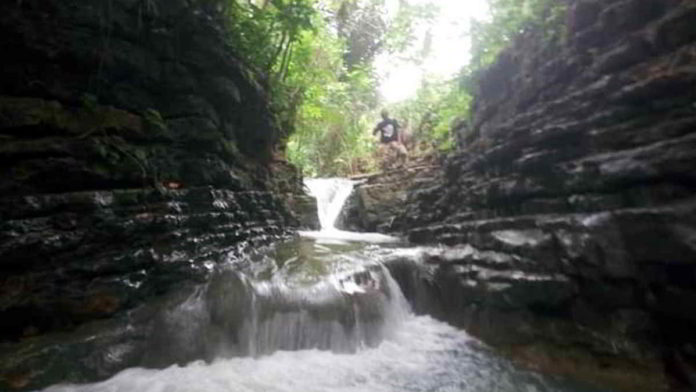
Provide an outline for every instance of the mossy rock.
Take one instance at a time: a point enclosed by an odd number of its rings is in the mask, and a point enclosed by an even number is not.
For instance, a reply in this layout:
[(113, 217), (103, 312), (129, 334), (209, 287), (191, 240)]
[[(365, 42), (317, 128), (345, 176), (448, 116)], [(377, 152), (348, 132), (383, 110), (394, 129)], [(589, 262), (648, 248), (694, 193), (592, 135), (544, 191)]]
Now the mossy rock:
[[(92, 105), (71, 109), (65, 107), (57, 101), (51, 101), (35, 98), (24, 98), (0, 96), (0, 129), (16, 129), (24, 132), (28, 129), (40, 129), (42, 133), (52, 129), (55, 134), (68, 134), (83, 136), (99, 131), (116, 131), (125, 135), (138, 136), (145, 136), (144, 126), (142, 117), (131, 113), (108, 106)], [(19, 136), (29, 136), (23, 134)]]

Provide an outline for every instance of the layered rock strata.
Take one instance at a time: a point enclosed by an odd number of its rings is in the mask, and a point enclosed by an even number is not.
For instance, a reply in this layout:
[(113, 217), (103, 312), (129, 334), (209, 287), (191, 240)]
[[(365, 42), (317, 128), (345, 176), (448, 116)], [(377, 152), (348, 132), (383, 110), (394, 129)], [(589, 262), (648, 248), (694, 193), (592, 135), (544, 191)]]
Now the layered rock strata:
[[(256, 247), (282, 235), (298, 222), (279, 197), (269, 163), (281, 133), (268, 107), (268, 99), (253, 70), (243, 64), (226, 44), (220, 13), (205, 2), (168, 1), (34, 1), (4, 1), (0, 6), (0, 49), (4, 54), (0, 90), (0, 339), (6, 342), (28, 339), (50, 332), (71, 330), (91, 320), (107, 318), (181, 286), (201, 281), (217, 263), (233, 260), (246, 249)], [(0, 378), (0, 389), (36, 387), (29, 376), (24, 383)], [(302, 193), (290, 183), (282, 185), (284, 192)], [(13, 374), (14, 370), (3, 368), (2, 374)]]
[(442, 176), (441, 164), (435, 157), (425, 156), (415, 160), (402, 168), (376, 173), (351, 177), (356, 183), (354, 190), (343, 209), (337, 221), (337, 228), (353, 231), (389, 233), (394, 232), (399, 228), (399, 220), (406, 209), (408, 192), (410, 188), (417, 188), (423, 184), (427, 184)]
[(304, 184), (302, 175), (299, 169), (284, 159), (274, 159), (271, 165), (271, 170), (273, 179), (272, 184), (273, 193), (280, 196), (285, 202), (290, 211), (294, 214), (297, 220), (298, 228), (308, 230), (320, 230), (320, 223), (318, 214), (317, 199), (309, 194), (309, 191)]
[[(630, 360), (639, 369), (630, 373), (637, 379), (652, 373), (651, 380), (640, 381), (643, 390), (663, 390), (672, 387), (694, 385), (696, 370), (696, 178), (696, 5), (691, 1), (584, 0), (571, 2), (565, 41), (554, 44), (545, 39), (546, 32), (530, 32), (518, 39), (479, 80), (471, 128), (459, 130), (460, 152), (446, 163), (445, 176), (410, 193), (406, 211), (398, 221), (413, 243), (444, 243), (460, 249), (447, 257), (435, 257), (432, 269), (446, 309), (441, 316), (526, 359), (546, 356), (548, 368), (583, 374), (581, 362), (597, 369), (585, 372), (584, 378), (598, 381), (613, 368), (624, 369), (616, 360)], [(606, 382), (624, 390), (640, 390), (621, 379), (622, 370), (606, 376)], [(572, 352), (588, 360), (574, 362)]]

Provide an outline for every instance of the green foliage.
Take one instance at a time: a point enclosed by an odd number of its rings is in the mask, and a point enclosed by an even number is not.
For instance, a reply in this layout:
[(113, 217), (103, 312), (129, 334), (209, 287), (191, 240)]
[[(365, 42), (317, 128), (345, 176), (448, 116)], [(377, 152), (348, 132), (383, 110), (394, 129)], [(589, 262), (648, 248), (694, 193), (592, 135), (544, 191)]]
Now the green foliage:
[(473, 21), (470, 28), (471, 46), (471, 61), (462, 68), (461, 75), (457, 80), (446, 82), (429, 81), (424, 83), (415, 97), (402, 104), (400, 110), (402, 116), (409, 117), (413, 124), (413, 138), (418, 142), (428, 141), (425, 146), (446, 151), (455, 148), (455, 141), (451, 131), (455, 124), (469, 120), (471, 104), (476, 78), (497, 59), (503, 49), (511, 45), (516, 36), (532, 30), (544, 32), (545, 45), (550, 46), (561, 43), (565, 37), (564, 18), (567, 5), (559, 0), (488, 0), (491, 15), (489, 21)]
[[(439, 10), (435, 3), (412, 4), (406, 1), (402, 1), (398, 10), (385, 36), (387, 51), (392, 54), (401, 55), (408, 53), (416, 39), (415, 32), (417, 27), (434, 23)], [(412, 58), (416, 62), (420, 62), (423, 58)], [(427, 55), (427, 53), (419, 53), (421, 54)]]
[(384, 0), (341, 0), (336, 6), (335, 20), (337, 36), (345, 41), (345, 46), (343, 58), (346, 67), (350, 69), (361, 64), (366, 64), (371, 62), (379, 51), (384, 48), (385, 39), (384, 38), (388, 28), (386, 18), (386, 12)]
[(166, 122), (159, 111), (154, 109), (150, 108), (145, 110), (143, 114), (143, 118), (148, 125), (157, 130), (164, 131), (168, 129)]
[(414, 39), (413, 30), (419, 21), (434, 14), (430, 7), (410, 5), (406, 0), (401, 1), (395, 15), (388, 16), (386, 0), (195, 0), (195, 4), (210, 14), (223, 18), (229, 44), (270, 89), (271, 105), (283, 130), (281, 143), (287, 143), (287, 157), (310, 175), (344, 175), (374, 167), (375, 138), (370, 132), (375, 122), (378, 103), (377, 90), (378, 82), (374, 72), (373, 61), (378, 53), (386, 51), (393, 53), (403, 51)]
[(376, 138), (371, 132), (378, 117), (378, 81), (374, 71), (373, 62), (375, 55), (382, 50), (397, 51), (408, 46), (413, 39), (412, 29), (421, 17), (433, 14), (403, 1), (393, 21), (387, 19), (383, 0), (343, 0), (328, 3), (328, 8), (322, 16), (313, 21), (314, 31), (306, 33), (298, 43), (291, 62), (285, 86), (290, 91), (301, 95), (294, 122), (296, 130), (289, 140), (287, 150), (289, 159), (304, 170), (305, 174), (326, 176), (355, 174), (376, 169), (378, 163), (375, 158)]
[(98, 100), (96, 96), (92, 94), (86, 93), (85, 93), (81, 95), (80, 99), (80, 103), (83, 109), (89, 112), (93, 113), (97, 111), (98, 107)]
[(455, 123), (464, 119), (464, 115), (469, 111), (471, 100), (471, 95), (460, 89), (456, 79), (445, 81), (426, 81), (417, 92), (416, 96), (403, 102), (396, 107), (395, 115), (409, 126), (411, 142), (420, 152), (428, 152), (434, 149), (440, 151), (451, 151), (455, 146), (455, 140), (450, 130)]
[[(227, 24), (229, 42), (250, 65), (265, 76), (271, 90), (272, 106), (279, 116), (280, 124), (288, 133), (285, 137), (288, 158), (304, 170), (306, 175), (344, 175), (376, 168), (374, 153), (377, 138), (370, 134), (378, 117), (379, 102), (376, 91), (378, 83), (372, 62), (379, 53), (387, 53), (420, 65), (428, 54), (432, 36), (420, 47), (414, 50), (415, 32), (425, 24), (434, 23), (437, 9), (433, 4), (417, 5), (401, 0), (395, 14), (389, 17), (385, 0), (198, 0), (223, 10)], [(562, 18), (565, 5), (561, 0), (488, 0), (491, 12), (490, 21), (474, 22), (471, 27), (471, 62), (463, 67), (460, 78), (448, 81), (426, 81), (415, 97), (395, 106), (392, 111), (394, 116), (407, 127), (416, 143), (427, 149), (450, 150), (456, 146), (451, 131), (453, 124), (466, 120), (471, 106), (473, 81), (480, 72), (494, 62), (498, 55), (519, 34), (530, 29), (540, 29), (546, 32), (545, 40), (558, 43), (563, 39)]]
[(372, 141), (367, 130), (371, 127), (369, 114), (376, 105), (376, 80), (369, 66), (356, 66), (350, 71), (344, 69), (342, 55), (344, 46), (342, 41), (336, 37), (332, 37), (326, 26), (320, 32), (322, 38), (310, 37), (300, 45), (296, 62), (291, 65), (289, 83), (294, 86), (305, 86), (303, 101), (298, 110), (296, 120), (296, 130), (288, 142), (288, 156), (292, 162), (304, 169), (306, 175), (345, 175), (356, 172), (356, 161), (361, 157), (368, 156), (372, 149)]
[(468, 89), (479, 73), (494, 62), (502, 50), (511, 45), (515, 37), (532, 30), (542, 31), (547, 45), (557, 44), (565, 39), (565, 30), (564, 17), (567, 6), (566, 2), (559, 0), (488, 0), (491, 16), (490, 22), (473, 21), (471, 28), (471, 61), (462, 71), (462, 83)]
[(313, 0), (263, 0), (260, 5), (252, 1), (230, 0), (199, 0), (204, 2), (215, 3), (213, 7), (222, 9), (227, 30), (228, 40), (244, 59), (252, 64), (257, 70), (266, 74), (282, 72), (282, 60), (286, 60), (293, 45), (304, 31), (313, 29), (312, 22), (315, 13)]

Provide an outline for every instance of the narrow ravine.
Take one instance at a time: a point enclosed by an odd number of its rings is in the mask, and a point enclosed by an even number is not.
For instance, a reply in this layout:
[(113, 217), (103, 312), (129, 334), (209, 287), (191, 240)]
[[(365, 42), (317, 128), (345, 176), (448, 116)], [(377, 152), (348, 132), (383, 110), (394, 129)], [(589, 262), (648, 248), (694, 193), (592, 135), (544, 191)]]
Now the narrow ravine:
[[(424, 391), (505, 392), (556, 391), (673, 392), (696, 391), (696, 22), (696, 1), (680, 0), (296, 0), (12, 0), (0, 2), (0, 45), (4, 54), (0, 105), (0, 392), (57, 391), (317, 391)], [(304, 183), (304, 175), (346, 176), (350, 179), (313, 178)]]
[[(83, 391), (160, 391), (253, 392), (270, 391), (307, 392), (314, 391), (399, 392), (403, 391), (522, 392), (564, 391), (581, 392), (597, 390), (519, 369), (464, 332), (427, 316), (415, 315), (397, 283), (383, 263), (389, 256), (417, 251), (395, 238), (367, 233), (347, 233), (333, 229), (331, 219), (337, 215), (342, 202), (327, 208), (335, 197), (346, 198), (353, 184), (343, 180), (319, 180), (310, 186), (319, 201), (322, 221), (330, 227), (319, 232), (311, 232), (273, 246), (216, 273), (211, 281), (194, 289), (182, 301), (159, 310), (159, 321), (147, 337), (146, 354), (151, 364), (178, 363), (158, 370), (144, 367), (128, 368), (108, 380), (94, 384), (52, 386), (45, 390), (54, 392)], [(110, 346), (112, 360), (128, 355), (128, 345), (124, 342), (119, 353), (115, 346)], [(182, 357), (199, 359), (182, 363)]]

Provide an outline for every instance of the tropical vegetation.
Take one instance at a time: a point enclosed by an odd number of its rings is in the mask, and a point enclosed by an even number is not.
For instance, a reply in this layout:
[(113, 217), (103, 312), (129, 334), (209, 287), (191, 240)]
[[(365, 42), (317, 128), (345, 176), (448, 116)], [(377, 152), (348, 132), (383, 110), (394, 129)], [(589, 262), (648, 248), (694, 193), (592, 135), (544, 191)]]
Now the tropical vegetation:
[[(283, 154), (310, 176), (346, 175), (376, 170), (375, 139), (371, 132), (382, 104), (378, 91), (380, 81), (376, 73), (375, 60), (379, 55), (399, 56), (415, 63), (421, 62), (428, 54), (429, 41), (416, 39), (416, 29), (437, 23), (437, 1), (385, 0), (208, 0), (223, 8), (230, 42), (266, 83), (271, 93), (273, 106), (283, 129), (287, 130)], [(494, 62), (499, 53), (519, 34), (528, 29), (546, 29), (550, 39), (562, 39), (562, 17), (565, 4), (562, 0), (486, 0), (491, 14), (488, 19), (472, 22), (469, 28), (470, 62), (461, 65), (460, 75), (446, 79), (427, 76), (414, 96), (391, 107), (393, 115), (407, 127), (419, 152), (448, 151), (456, 147), (450, 128), (455, 123), (468, 120), (474, 82), (479, 72)]]

